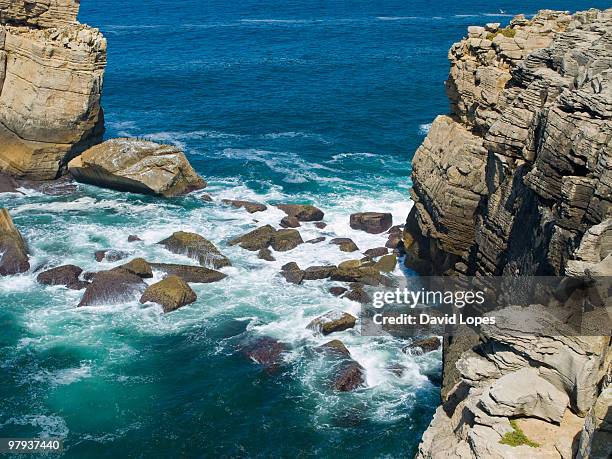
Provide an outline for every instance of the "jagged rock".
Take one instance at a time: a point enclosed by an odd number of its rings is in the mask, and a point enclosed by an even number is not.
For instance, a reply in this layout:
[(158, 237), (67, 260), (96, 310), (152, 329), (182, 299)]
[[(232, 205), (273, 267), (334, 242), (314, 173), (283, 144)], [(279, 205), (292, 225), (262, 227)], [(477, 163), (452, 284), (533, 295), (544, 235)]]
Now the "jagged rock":
[(199, 199), (204, 202), (214, 202), (214, 200), (211, 195), (207, 194), (208, 193), (204, 193), (199, 196)]
[(587, 416), (581, 433), (579, 447), (576, 457), (579, 459), (606, 459), (610, 457), (612, 441), (612, 387), (604, 388)]
[(342, 297), (362, 304), (368, 304), (371, 300), (370, 296), (365, 291), (362, 287), (354, 287), (347, 293)]
[(125, 270), (142, 278), (152, 278), (153, 274), (151, 265), (145, 260), (142, 258), (136, 258), (128, 263), (122, 265), (115, 269), (121, 269)]
[(265, 211), (267, 210), (267, 206), (263, 204), (255, 202), (236, 200), (223, 199), (222, 202), (225, 204), (230, 205), (235, 208), (243, 208), (249, 213), (253, 213)]
[(288, 350), (286, 345), (273, 338), (267, 337), (262, 337), (244, 347), (242, 352), (249, 358), (256, 363), (264, 367), (267, 372), (272, 373), (277, 371), (283, 360), (283, 354)]
[(235, 238), (229, 242), (229, 246), (238, 245), (244, 249), (251, 251), (257, 251), (268, 248), (276, 231), (271, 225), (266, 225), (239, 237)]
[(379, 247), (375, 248), (369, 249), (364, 252), (364, 255), (369, 256), (367, 257), (375, 258), (389, 254), (388, 253), (388, 248), (384, 247)]
[(230, 260), (221, 253), (214, 244), (198, 234), (180, 231), (174, 233), (168, 238), (157, 243), (163, 246), (168, 250), (173, 253), (185, 255), (198, 261), (201, 266), (210, 266), (215, 269), (231, 266)]
[(340, 355), (348, 357), (351, 354), (342, 341), (336, 339), (319, 346), (317, 349), (321, 350), (327, 353)]
[(79, 5), (77, 1), (59, 0), (18, 2), (2, 0), (0, 4), (0, 25), (0, 46), (0, 141), (0, 171), (16, 177), (37, 180), (54, 180), (64, 171), (69, 160), (92, 145), (101, 141), (104, 130), (100, 100), (104, 70), (106, 63), (106, 41), (99, 31), (76, 22)]
[(282, 218), (280, 224), (281, 227), (286, 228), (296, 228), (301, 226), (299, 220), (295, 217), (289, 216), (285, 216), (287, 217)]
[(63, 265), (41, 272), (37, 277), (37, 282), (38, 282), (44, 285), (61, 285), (73, 290), (80, 290), (87, 287), (88, 283), (80, 280), (79, 278), (82, 272), (80, 267), (73, 265)]
[(195, 293), (185, 281), (179, 277), (174, 275), (170, 275), (161, 281), (147, 287), (140, 299), (140, 303), (154, 302), (161, 305), (165, 313), (171, 312), (196, 301), (197, 297)]
[(142, 239), (135, 235), (129, 235), (128, 238), (128, 242), (132, 243), (133, 242), (138, 242), (142, 241)]
[(298, 230), (292, 229), (282, 229), (274, 232), (271, 239), (270, 244), (275, 251), (282, 252), (289, 251), (295, 248), (304, 242)]
[(6, 209), (0, 209), (0, 253), (2, 254), (0, 260), (0, 276), (6, 276), (26, 272), (31, 268), (28, 260), (28, 248), (26, 243), (20, 233), (14, 225), (9, 213)]
[(273, 256), (271, 251), (267, 248), (265, 248), (258, 251), (258, 258), (263, 260), (273, 262), (271, 261), (276, 261), (276, 260)]
[(150, 265), (153, 270), (162, 272), (169, 276), (170, 275), (176, 275), (188, 283), (211, 283), (220, 281), (228, 277), (225, 274), (205, 267), (188, 265), (159, 263), (151, 263)]
[(348, 290), (347, 288), (343, 287), (331, 287), (329, 290), (330, 293), (335, 296), (339, 297), (345, 294)]
[(392, 224), (392, 214), (388, 213), (368, 212), (363, 213), (355, 213), (350, 216), (350, 225), (352, 229), (364, 231), (373, 234), (379, 234), (384, 232), (391, 228)]
[(512, 418), (524, 416), (529, 417), (536, 417), (548, 421), (559, 423), (562, 418), (569, 401), (568, 395), (555, 387), (551, 383), (540, 377), (537, 369), (525, 368), (518, 371), (507, 374), (496, 380), (482, 397), (480, 402), (484, 410), (491, 415), (508, 417)]
[(72, 176), (78, 181), (106, 188), (145, 194), (159, 195), (169, 197), (181, 195), (206, 187), (206, 183), (194, 170), (181, 150), (176, 147), (137, 139), (120, 138), (106, 141), (89, 149), (69, 162), (68, 168)]
[(339, 391), (344, 392), (352, 391), (362, 386), (365, 382), (364, 371), (363, 367), (354, 361), (351, 361), (341, 367), (339, 372), (334, 381), (334, 388)]
[(357, 251), (360, 249), (358, 247), (351, 239), (347, 238), (335, 238), (330, 241), (331, 244), (338, 245), (341, 251), (346, 252), (352, 252)]
[(97, 262), (114, 262), (119, 261), (128, 257), (130, 255), (127, 253), (122, 251), (111, 249), (107, 249), (103, 250), (99, 250), (94, 253), (94, 257)]
[(297, 218), (301, 222), (306, 222), (321, 221), (324, 217), (324, 213), (319, 209), (311, 205), (282, 204), (276, 205), (276, 207), (286, 213), (288, 216)]
[(330, 265), (324, 266), (315, 266), (304, 269), (304, 280), (316, 280), (325, 279), (329, 278), (336, 269), (336, 266)]
[(343, 331), (354, 327), (356, 323), (356, 318), (350, 314), (343, 312), (337, 312), (333, 311), (325, 314), (315, 319), (308, 324), (307, 328), (322, 333), (324, 336), (334, 332)]
[(125, 270), (113, 270), (111, 271), (104, 271), (96, 273), (91, 279), (91, 284), (88, 285), (78, 306), (81, 307), (85, 306), (108, 305), (120, 304), (140, 298), (147, 286), (140, 277)]
[(435, 351), (439, 349), (441, 345), (439, 337), (430, 337), (413, 341), (410, 345), (404, 348), (404, 352), (411, 352), (415, 350), (425, 353)]

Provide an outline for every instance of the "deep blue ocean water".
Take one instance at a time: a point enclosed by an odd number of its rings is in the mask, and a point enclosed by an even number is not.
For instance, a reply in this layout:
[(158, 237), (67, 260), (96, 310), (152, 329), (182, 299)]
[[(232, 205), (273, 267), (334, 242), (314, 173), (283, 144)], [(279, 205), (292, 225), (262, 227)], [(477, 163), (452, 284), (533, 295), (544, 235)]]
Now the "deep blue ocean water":
[[(66, 457), (411, 457), (439, 401), (439, 388), (425, 376), (440, 371), (440, 353), (412, 357), (401, 352), (401, 340), (363, 337), (355, 330), (338, 334), (366, 371), (367, 388), (343, 395), (328, 389), (329, 367), (311, 348), (328, 340), (314, 335), (304, 327), (313, 317), (330, 310), (359, 311), (358, 305), (328, 295), (329, 282), (290, 286), (276, 276), (281, 264), (295, 260), (303, 267), (354, 258), (329, 247), (306, 245), (277, 257), (275, 264), (257, 260), (256, 255), (226, 244), (228, 239), (264, 223), (277, 224), (283, 214), (274, 209), (253, 215), (216, 204), (204, 204), (196, 196), (164, 200), (80, 186), (75, 196), (52, 197), (28, 190), (24, 196), (0, 196), (0, 206), (8, 207), (32, 248), (32, 265), (74, 262), (86, 270), (101, 269), (92, 252), (111, 247), (153, 260), (188, 262), (185, 257), (169, 254), (153, 244), (179, 229), (196, 231), (218, 244), (234, 263), (225, 282), (194, 287), (200, 299), (194, 304), (166, 316), (156, 307), (141, 307), (136, 301), (122, 306), (75, 309), (81, 293), (39, 286), (33, 274), (0, 279), (0, 371), (0, 437), (57, 436), (66, 438)], [(573, 10), (609, 6), (603, 1), (322, 1), (83, 0), (79, 19), (104, 31), (109, 51), (103, 102), (106, 114), (107, 136), (140, 136), (181, 146), (210, 185), (208, 192), (217, 198), (241, 198), (267, 202), (312, 202), (325, 210), (329, 227), (322, 231), (307, 225), (300, 229), (305, 238), (351, 236), (363, 250), (384, 244), (384, 237), (353, 233), (348, 227), (348, 214), (361, 210), (390, 210), (399, 225), (409, 212), (410, 160), (435, 116), (449, 110), (443, 84), (448, 71), (447, 49), (465, 34), (467, 25), (509, 21), (514, 13), (534, 14), (540, 7)], [(273, 336), (292, 348), (280, 373), (270, 376), (236, 350), (252, 336)], [(128, 245), (128, 234), (138, 234), (145, 242)]]

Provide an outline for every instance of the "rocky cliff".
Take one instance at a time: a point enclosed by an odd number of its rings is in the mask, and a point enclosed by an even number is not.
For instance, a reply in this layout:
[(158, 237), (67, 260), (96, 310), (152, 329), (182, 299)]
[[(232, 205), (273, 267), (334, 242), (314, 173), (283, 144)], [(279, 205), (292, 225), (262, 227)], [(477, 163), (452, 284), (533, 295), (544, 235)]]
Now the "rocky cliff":
[(100, 101), (106, 57), (106, 41), (98, 30), (78, 23), (76, 19), (79, 7), (78, 0), (0, 1), (0, 171), (16, 177), (38, 180), (54, 179), (63, 172), (68, 161), (87, 148), (101, 140), (104, 128)]
[[(469, 28), (467, 37), (450, 49), (451, 71), (446, 85), (452, 113), (437, 118), (413, 161), (413, 206), (403, 236), (406, 266), (423, 274), (528, 276), (533, 275), (612, 275), (612, 11), (591, 10), (570, 15), (562, 12), (543, 11), (533, 18), (515, 17), (505, 29), (496, 24)], [(606, 457), (610, 452), (610, 396), (605, 381), (611, 377), (610, 337), (545, 336), (519, 339), (507, 330), (489, 328), (480, 339), (445, 339), (443, 401), (421, 443), (418, 457), (572, 457)], [(521, 431), (541, 440), (517, 446), (503, 438), (519, 438)]]

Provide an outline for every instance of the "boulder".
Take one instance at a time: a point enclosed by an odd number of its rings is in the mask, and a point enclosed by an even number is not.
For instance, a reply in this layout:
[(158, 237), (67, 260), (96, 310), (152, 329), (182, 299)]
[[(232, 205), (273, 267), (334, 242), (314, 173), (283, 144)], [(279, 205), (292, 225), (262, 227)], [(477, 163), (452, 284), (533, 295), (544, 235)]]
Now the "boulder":
[(375, 286), (380, 285), (382, 278), (379, 271), (371, 267), (345, 267), (341, 264), (335, 272), (330, 277), (332, 281), (348, 282), (352, 282)]
[(381, 257), (373, 266), (373, 268), (379, 271), (384, 272), (390, 272), (394, 271), (397, 264), (397, 259), (396, 255), (392, 254), (388, 254)]
[(38, 282), (44, 285), (50, 285), (54, 286), (61, 285), (73, 290), (80, 290), (89, 286), (88, 282), (82, 281), (79, 278), (82, 272), (80, 267), (73, 265), (63, 265), (41, 272), (37, 277), (37, 282)]
[(294, 262), (289, 262), (281, 267), (281, 270), (284, 271), (293, 271), (297, 270), (299, 271), (300, 269), (298, 264)]
[(341, 251), (346, 252), (352, 252), (357, 251), (360, 249), (358, 247), (351, 239), (347, 238), (335, 238), (330, 241), (331, 244), (338, 245)]
[(162, 272), (169, 276), (172, 275), (176, 275), (188, 283), (211, 283), (220, 281), (226, 278), (227, 276), (221, 272), (210, 269), (204, 267), (188, 265), (157, 263), (150, 263), (153, 270)]
[(368, 212), (363, 213), (355, 213), (350, 216), (350, 225), (352, 229), (364, 231), (373, 234), (379, 234), (388, 230), (392, 225), (392, 214), (388, 213)]
[(337, 287), (331, 287), (329, 290), (330, 293), (335, 296), (339, 297), (346, 293), (348, 290), (347, 288), (343, 287), (335, 286)]
[(265, 248), (258, 251), (258, 258), (263, 260), (272, 262), (277, 260), (273, 257), (272, 253), (269, 248)]
[(243, 347), (242, 353), (256, 363), (264, 367), (265, 370), (270, 373), (277, 371), (283, 360), (283, 355), (287, 350), (286, 345), (273, 338), (267, 337), (262, 337)]
[(97, 262), (110, 262), (110, 263), (114, 262), (119, 261), (128, 257), (130, 255), (127, 253), (122, 251), (111, 249), (107, 249), (103, 250), (95, 251), (94, 256)]
[(379, 247), (375, 248), (369, 249), (364, 252), (364, 256), (365, 255), (371, 258), (375, 258), (389, 254), (388, 253), (388, 248), (384, 247)]
[(267, 248), (271, 244), (272, 238), (276, 231), (271, 225), (265, 225), (239, 237), (232, 239), (229, 243), (230, 246), (238, 245), (242, 248), (251, 251), (258, 251)]
[(283, 252), (288, 251), (293, 249), (304, 242), (298, 230), (292, 229), (282, 229), (275, 232), (272, 236), (271, 241), (271, 245), (274, 250), (279, 252)]
[(324, 213), (319, 209), (311, 205), (282, 204), (276, 205), (276, 207), (286, 213), (288, 216), (297, 218), (300, 222), (306, 222), (321, 221), (324, 217)]
[(115, 269), (121, 269), (125, 270), (142, 278), (153, 278), (152, 267), (148, 262), (142, 258), (136, 258), (131, 261)]
[(171, 312), (196, 301), (197, 295), (185, 281), (176, 275), (171, 275), (160, 281), (147, 287), (140, 299), (140, 303), (154, 302), (161, 305), (165, 313)]
[(336, 390), (343, 392), (353, 391), (354, 390), (365, 384), (364, 368), (356, 362), (352, 360), (341, 366), (335, 378), (333, 385)]
[(255, 202), (246, 201), (240, 200), (236, 200), (222, 199), (222, 203), (229, 205), (235, 208), (243, 208), (249, 213), (253, 213), (265, 211), (267, 210), (267, 206), (263, 204)]
[(441, 345), (440, 339), (437, 337), (431, 337), (427, 338), (419, 339), (413, 341), (410, 345), (409, 345), (402, 349), (406, 353), (410, 353), (416, 350), (418, 352), (422, 353), (426, 353), (438, 350)]
[(14, 225), (9, 213), (6, 209), (0, 209), (0, 276), (12, 275), (25, 272), (31, 268), (28, 260), (28, 250), (27, 245), (20, 233)]
[(387, 243), (386, 241), (385, 247), (392, 249), (396, 249), (402, 241), (402, 234), (400, 233), (391, 233), (388, 238)]
[(316, 280), (325, 279), (329, 278), (332, 274), (337, 268), (333, 265), (328, 265), (324, 266), (315, 266), (304, 269), (304, 280)]
[(316, 228), (321, 229), (325, 229), (327, 226), (327, 224), (323, 222), (317, 222), (314, 224)]
[(363, 304), (368, 304), (371, 300), (370, 296), (365, 291), (362, 287), (353, 287), (343, 298)]
[(116, 190), (147, 194), (159, 195), (167, 197), (178, 196), (206, 187), (206, 183), (194, 170), (181, 150), (176, 147), (142, 140), (121, 138), (107, 141), (92, 147), (68, 163), (68, 168), (72, 176), (78, 181)]
[(315, 319), (308, 324), (307, 328), (321, 333), (325, 335), (353, 328), (356, 323), (356, 318), (350, 314), (343, 312), (331, 311)]
[(546, 380), (539, 376), (538, 370), (533, 368), (525, 368), (507, 374), (495, 381), (489, 389), (481, 398), (481, 405), (486, 412), (494, 416), (517, 417), (523, 416), (539, 418), (550, 422), (559, 423), (562, 419), (569, 402), (569, 398), (567, 394), (556, 387)]
[(134, 300), (140, 297), (145, 290), (147, 286), (140, 277), (125, 270), (112, 270), (99, 272), (92, 277), (90, 286), (88, 285), (78, 306), (81, 307), (85, 306), (106, 305), (120, 304)]
[(299, 220), (295, 217), (291, 216), (287, 216), (281, 219), (280, 226), (284, 228), (296, 228), (301, 226)]
[(328, 342), (322, 345), (318, 346), (317, 349), (326, 353), (333, 355), (338, 355), (347, 357), (351, 354), (342, 341), (336, 339)]
[(210, 266), (216, 269), (232, 265), (230, 260), (220, 252), (214, 244), (203, 237), (195, 233), (185, 232), (180, 231), (174, 233), (169, 237), (157, 243), (163, 246), (168, 250), (173, 253), (185, 255), (198, 261), (201, 266)]
[(142, 239), (135, 235), (129, 235), (128, 238), (128, 242), (132, 243), (133, 242), (138, 242), (142, 241)]
[(304, 273), (295, 262), (291, 262), (284, 265), (281, 269), (281, 276), (283, 276), (287, 282), (292, 283), (297, 285), (301, 284), (304, 279)]

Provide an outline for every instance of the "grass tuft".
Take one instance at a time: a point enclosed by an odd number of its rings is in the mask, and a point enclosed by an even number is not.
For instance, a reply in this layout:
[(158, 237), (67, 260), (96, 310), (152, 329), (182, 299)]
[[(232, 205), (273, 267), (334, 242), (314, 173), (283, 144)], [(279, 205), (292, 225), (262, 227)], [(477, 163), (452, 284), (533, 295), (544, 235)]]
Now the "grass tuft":
[(537, 443), (530, 440), (524, 433), (520, 428), (515, 420), (511, 420), (510, 423), (514, 430), (505, 434), (499, 442), (499, 443), (508, 445), (514, 447), (525, 445), (535, 448), (541, 446)]
[(491, 41), (498, 35), (500, 34), (508, 38), (514, 38), (516, 35), (516, 30), (511, 28), (504, 28), (494, 32), (488, 33), (486, 38)]

